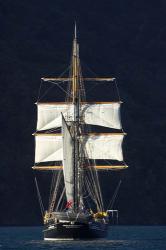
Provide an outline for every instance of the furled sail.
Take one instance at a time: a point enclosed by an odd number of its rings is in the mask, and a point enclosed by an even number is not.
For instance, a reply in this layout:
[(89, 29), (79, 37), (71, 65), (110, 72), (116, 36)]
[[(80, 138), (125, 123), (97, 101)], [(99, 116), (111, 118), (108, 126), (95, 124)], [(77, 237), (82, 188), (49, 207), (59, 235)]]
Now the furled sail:
[[(103, 126), (111, 128), (120, 129), (121, 129), (120, 112), (120, 102), (114, 102), (106, 103), (102, 102), (104, 103), (85, 103), (81, 104), (80, 116), (84, 121), (87, 125), (88, 124)], [(37, 129), (38, 131), (51, 129), (54, 128), (61, 127), (62, 125), (61, 113), (63, 113), (65, 119), (69, 121), (73, 120), (74, 112), (74, 107), (72, 104), (60, 103), (38, 103), (38, 116)]]
[[(83, 149), (85, 145), (85, 152), (87, 157), (91, 159), (109, 159), (114, 160), (123, 161), (122, 147), (122, 143), (124, 135), (123, 133), (107, 133), (99, 134), (90, 134), (82, 136), (81, 137), (81, 142), (83, 146)], [(64, 156), (63, 157), (63, 153), (62, 146), (63, 148), (62, 135), (60, 134), (36, 134), (36, 154), (35, 159), (36, 163), (40, 162), (53, 161), (62, 161)], [(68, 138), (64, 140), (68, 140), (69, 145), (71, 143)], [(66, 147), (68, 151), (69, 153), (69, 151), (68, 147)]]
[(63, 115), (62, 118), (62, 130), (63, 138), (62, 136), (63, 152), (63, 170), (65, 186), (66, 193), (66, 197), (68, 202), (72, 202), (74, 199), (73, 200), (74, 194), (74, 178), (73, 171), (74, 173), (73, 167), (74, 169), (73, 158), (73, 151), (74, 147), (73, 144), (73, 140), (67, 125), (65, 121)]

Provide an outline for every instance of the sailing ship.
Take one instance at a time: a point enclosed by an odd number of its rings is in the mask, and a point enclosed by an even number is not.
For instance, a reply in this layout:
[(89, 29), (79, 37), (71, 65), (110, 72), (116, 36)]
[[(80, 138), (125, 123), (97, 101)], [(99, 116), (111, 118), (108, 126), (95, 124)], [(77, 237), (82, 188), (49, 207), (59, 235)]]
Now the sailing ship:
[[(48, 240), (89, 239), (106, 237), (108, 229), (108, 215), (104, 208), (99, 177), (99, 172), (107, 170), (119, 170), (127, 168), (126, 164), (123, 162), (122, 143), (125, 134), (122, 129), (120, 118), (120, 111), (121, 101), (99, 102), (87, 102), (85, 93), (84, 82), (109, 82), (114, 83), (115, 78), (84, 78), (82, 75), (79, 53), (79, 46), (77, 37), (76, 24), (73, 41), (72, 57), (70, 67), (70, 73), (68, 77), (48, 78), (42, 78), (42, 82), (47, 83), (51, 82), (62, 89), (66, 94), (64, 102), (49, 102), (37, 101), (37, 131), (33, 134), (35, 137), (35, 163), (32, 168), (36, 171), (50, 171), (52, 175), (51, 189), (48, 210), (44, 211), (40, 193), (36, 179), (35, 179), (44, 222), (44, 240)], [(119, 132), (109, 133), (100, 133), (91, 131), (91, 126), (96, 126), (116, 129)], [(61, 82), (67, 85), (67, 91), (61, 88)], [(109, 163), (110, 159), (120, 163), (115, 165)], [(107, 164), (97, 164), (98, 160), (105, 161)]]

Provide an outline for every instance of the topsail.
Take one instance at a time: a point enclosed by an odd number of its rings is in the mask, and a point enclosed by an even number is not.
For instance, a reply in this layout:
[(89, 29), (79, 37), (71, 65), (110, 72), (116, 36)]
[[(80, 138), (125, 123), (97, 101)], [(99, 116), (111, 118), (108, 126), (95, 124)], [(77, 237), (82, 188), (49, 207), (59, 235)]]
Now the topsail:
[[(120, 107), (121, 103), (119, 102), (106, 103), (102, 102), (104, 103), (83, 103), (81, 104), (80, 113), (80, 120), (83, 120), (85, 124), (88, 124), (101, 126), (118, 129), (121, 129), (120, 112)], [(70, 103), (39, 103), (37, 104), (38, 112), (38, 116), (37, 129), (38, 131), (61, 127), (62, 125), (61, 113), (63, 113), (63, 115), (67, 121), (73, 121), (74, 113), (74, 105)]]
[[(86, 157), (92, 159), (102, 159), (123, 161), (122, 146), (123, 139), (125, 134), (123, 133), (106, 133), (100, 134), (94, 133), (96, 134), (90, 133), (92, 134), (82, 135), (80, 138), (80, 144), (85, 152)], [(63, 134), (36, 134), (36, 153), (35, 162), (37, 163), (41, 162), (56, 161), (64, 161), (64, 159), (68, 159), (69, 155), (73, 156), (72, 155), (72, 140), (69, 132), (66, 126), (64, 130), (64, 123), (62, 128)]]

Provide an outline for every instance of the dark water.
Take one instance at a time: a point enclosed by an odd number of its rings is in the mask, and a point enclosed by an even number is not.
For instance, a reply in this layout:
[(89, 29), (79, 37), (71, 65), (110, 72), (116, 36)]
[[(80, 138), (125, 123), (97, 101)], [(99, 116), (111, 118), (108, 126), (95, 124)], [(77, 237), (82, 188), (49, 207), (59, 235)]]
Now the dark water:
[(86, 249), (91, 250), (109, 250), (107, 249), (117, 250), (166, 250), (166, 226), (115, 226), (110, 228), (108, 238), (103, 240), (83, 241), (68, 241), (44, 242), (42, 239), (42, 227), (0, 227), (0, 250), (6, 250), (10, 249), (15, 250), (46, 250), (44, 249), (53, 250), (61, 250), (65, 249), (70, 250), (82, 250)]

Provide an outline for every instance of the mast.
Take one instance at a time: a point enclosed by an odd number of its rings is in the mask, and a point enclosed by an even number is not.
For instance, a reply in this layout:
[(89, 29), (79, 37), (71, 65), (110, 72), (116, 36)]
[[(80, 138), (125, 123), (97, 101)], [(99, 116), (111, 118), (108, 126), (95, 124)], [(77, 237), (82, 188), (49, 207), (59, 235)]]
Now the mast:
[[(103, 78), (83, 78), (81, 74), (81, 68), (79, 56), (79, 45), (77, 41), (77, 35), (76, 24), (75, 26), (72, 55), (70, 67), (71, 71), (69, 77), (65, 78), (61, 77), (42, 78), (43, 83), (55, 82), (58, 87), (59, 87), (60, 82), (69, 82), (70, 97), (68, 97), (67, 102), (37, 102), (37, 110), (38, 114), (37, 125), (37, 129), (35, 133), (35, 166), (31, 167), (35, 170), (63, 170), (64, 181), (66, 193), (67, 202), (72, 202), (72, 208), (77, 213), (80, 205), (83, 201), (83, 188), (91, 194), (91, 198), (96, 197), (97, 203), (95, 204), (102, 203), (99, 184), (97, 177), (97, 172), (92, 170), (119, 170), (128, 168), (123, 160), (122, 148), (122, 144), (125, 133), (123, 131), (120, 118), (120, 113), (121, 101), (99, 102), (87, 102), (82, 98), (84, 95), (83, 81), (98, 82), (114, 82), (115, 78), (111, 77)], [(120, 130), (115, 133), (90, 133), (90, 130), (86, 134), (81, 132), (82, 124), (96, 125), (102, 127)], [(87, 188), (86, 185), (86, 180), (82, 178), (85, 173), (84, 169), (88, 170), (89, 175), (87, 179), (92, 177), (92, 185)], [(100, 160), (107, 162), (104, 165), (94, 164), (90, 161), (86, 162), (81, 162), (85, 159)], [(53, 133), (54, 129), (62, 127), (62, 134)], [(119, 164), (113, 164), (108, 160), (114, 160), (119, 161)], [(63, 117), (73, 123), (68, 126)], [(97, 189), (92, 186), (94, 185), (98, 185)], [(55, 164), (51, 165), (53, 161)], [(60, 161), (62, 164), (58, 165)], [(51, 200), (55, 203), (54, 199)], [(91, 188), (93, 189), (91, 193)]]
[(79, 46), (77, 42), (77, 34), (76, 25), (75, 23), (75, 28), (73, 44), (72, 64), (72, 96), (74, 108), (74, 137), (73, 135), (74, 143), (74, 190), (74, 198), (73, 205), (74, 211), (78, 211), (79, 204), (80, 200), (80, 175), (79, 156), (79, 141), (78, 137), (79, 133), (79, 109), (80, 103), (79, 84), (79, 78), (80, 74), (79, 69)]

